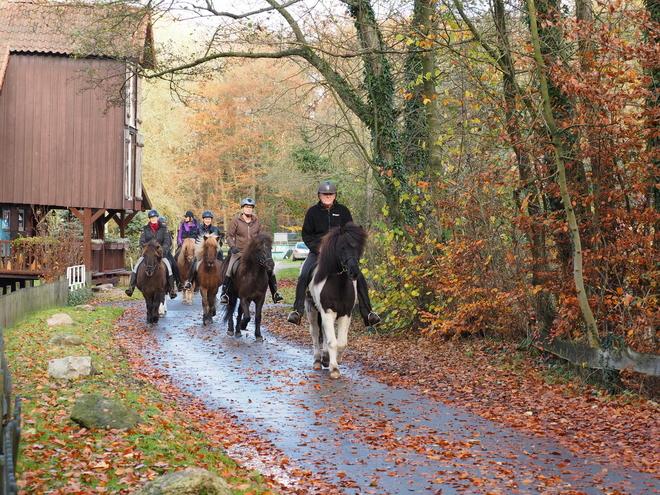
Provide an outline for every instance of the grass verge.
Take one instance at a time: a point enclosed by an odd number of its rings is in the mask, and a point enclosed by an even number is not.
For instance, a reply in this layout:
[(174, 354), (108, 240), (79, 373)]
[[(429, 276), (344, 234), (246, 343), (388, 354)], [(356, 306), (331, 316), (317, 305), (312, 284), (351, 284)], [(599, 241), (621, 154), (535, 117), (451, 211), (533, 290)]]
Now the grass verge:
[[(96, 306), (94, 312), (72, 307), (50, 309), (33, 314), (15, 326), (4, 330), (5, 352), (13, 384), (13, 395), (22, 398), (22, 433), (17, 472), (21, 494), (62, 494), (129, 493), (160, 475), (189, 467), (205, 468), (225, 478), (235, 494), (272, 494), (260, 474), (242, 469), (223, 453), (222, 444), (210, 438), (205, 430), (201, 429), (171, 400), (166, 400), (160, 392), (147, 382), (134, 377), (123, 351), (113, 342), (113, 322), (125, 311), (119, 307)], [(77, 398), (86, 393), (98, 393), (124, 404), (137, 412), (143, 421), (136, 431), (116, 430), (87, 430), (74, 423), (69, 416)], [(48, 375), (48, 360), (67, 356), (91, 356), (94, 367), (100, 374), (85, 378), (61, 383)], [(78, 335), (86, 345), (65, 348), (49, 345), (50, 339), (59, 334)], [(57, 313), (68, 313), (75, 324), (49, 326), (46, 320)]]

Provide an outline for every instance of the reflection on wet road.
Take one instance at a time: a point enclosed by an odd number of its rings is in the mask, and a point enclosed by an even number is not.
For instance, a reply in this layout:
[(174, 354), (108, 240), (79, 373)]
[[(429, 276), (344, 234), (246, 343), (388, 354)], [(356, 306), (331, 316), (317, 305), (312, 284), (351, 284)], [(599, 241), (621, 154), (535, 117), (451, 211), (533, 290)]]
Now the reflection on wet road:
[[(453, 404), (434, 401), (421, 394), (384, 385), (344, 363), (340, 380), (331, 380), (326, 370), (319, 372), (312, 371), (311, 349), (298, 349), (268, 334), (268, 320), (263, 321), (264, 343), (255, 343), (251, 330), (240, 339), (228, 336), (219, 316), (211, 326), (201, 326), (201, 305), (198, 294), (192, 306), (183, 305), (179, 298), (168, 303), (168, 313), (154, 330), (159, 346), (152, 358), (158, 368), (182, 388), (201, 398), (208, 407), (222, 410), (270, 442), (290, 460), (286, 465), (293, 469), (313, 472), (340, 488), (340, 492), (348, 494), (457, 493), (623, 493), (630, 494), (659, 493), (660, 483), (649, 474), (624, 471), (602, 459), (580, 457), (547, 439), (538, 438), (475, 416)], [(268, 460), (243, 455), (245, 446), (238, 445), (228, 453), (245, 465), (264, 471), (269, 470)], [(272, 472), (287, 484), (287, 473), (276, 474), (276, 466)]]

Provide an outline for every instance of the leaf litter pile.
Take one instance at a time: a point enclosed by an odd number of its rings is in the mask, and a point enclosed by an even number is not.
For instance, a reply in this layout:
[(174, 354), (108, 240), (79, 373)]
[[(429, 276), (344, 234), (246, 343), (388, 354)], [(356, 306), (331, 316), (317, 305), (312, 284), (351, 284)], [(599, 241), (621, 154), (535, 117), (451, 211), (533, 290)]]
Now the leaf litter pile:
[[(343, 366), (355, 365), (379, 381), (394, 387), (418, 391), (439, 402), (453, 403), (485, 418), (553, 440), (578, 455), (596, 454), (632, 471), (660, 475), (660, 449), (657, 445), (659, 405), (653, 401), (630, 394), (612, 396), (574, 376), (560, 379), (549, 373), (547, 357), (521, 353), (511, 344), (479, 340), (456, 342), (435, 341), (414, 337), (367, 334), (353, 327)], [(33, 420), (24, 413), (23, 455), (29, 459), (45, 455), (57, 457), (57, 468), (68, 482), (59, 490), (39, 490), (34, 487), (48, 486), (47, 478), (54, 475), (54, 468), (24, 469), (21, 481), (25, 493), (127, 493), (163, 473), (188, 466), (205, 467), (228, 479), (235, 493), (257, 494), (282, 493), (346, 493), (313, 473), (288, 466), (289, 459), (248, 427), (221, 411), (208, 410), (200, 400), (174, 386), (168, 376), (145, 359), (145, 350), (154, 347), (153, 330), (145, 328), (143, 304), (130, 303), (114, 332), (114, 341), (130, 365), (133, 383), (149, 383), (162, 394), (155, 414), (146, 412), (147, 405), (134, 398), (139, 413), (153, 417), (151, 424), (141, 427), (143, 435), (159, 433), (164, 449), (185, 451), (178, 460), (160, 460), (153, 453), (147, 459), (137, 446), (139, 442), (122, 433), (111, 432), (100, 438), (69, 423), (66, 406), (75, 396), (54, 398), (48, 378), (42, 375), (34, 393), (45, 403), (33, 413), (50, 415), (60, 438), (39, 436), (29, 428)], [(295, 488), (281, 486), (273, 476), (257, 477), (230, 462), (209, 464), (206, 452), (220, 452), (236, 443), (248, 447), (256, 458), (270, 460), (269, 473), (279, 466), (295, 479)], [(264, 324), (271, 333), (307, 349), (310, 345), (307, 327), (286, 324), (286, 307), (268, 306), (264, 315)], [(176, 423), (191, 432), (190, 446), (169, 445), (166, 431)], [(358, 432), (369, 441), (386, 443), (391, 434), (374, 421), (369, 423), (369, 430)], [(341, 417), (342, 424), (348, 429), (358, 423), (355, 418)], [(465, 493), (489, 493), (478, 488), (479, 482), (474, 479), (474, 490), (467, 489)], [(460, 457), (460, 446), (448, 446), (447, 450)], [(12, 369), (12, 378), (20, 382), (21, 374)], [(107, 388), (119, 390), (120, 384), (109, 382)], [(420, 445), (410, 447), (425, 451), (421, 438)], [(91, 488), (88, 479), (98, 479)], [(105, 476), (116, 481), (103, 481)], [(524, 490), (511, 493), (528, 493)]]

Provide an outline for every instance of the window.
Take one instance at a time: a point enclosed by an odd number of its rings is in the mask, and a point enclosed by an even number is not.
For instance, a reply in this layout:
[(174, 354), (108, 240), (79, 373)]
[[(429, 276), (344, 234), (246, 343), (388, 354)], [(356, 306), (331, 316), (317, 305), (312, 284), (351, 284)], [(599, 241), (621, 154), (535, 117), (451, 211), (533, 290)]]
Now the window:
[(9, 230), (10, 228), (10, 209), (6, 208), (2, 210), (2, 229), (5, 230)]
[(24, 231), (25, 229), (25, 210), (23, 209), (18, 209), (18, 231)]

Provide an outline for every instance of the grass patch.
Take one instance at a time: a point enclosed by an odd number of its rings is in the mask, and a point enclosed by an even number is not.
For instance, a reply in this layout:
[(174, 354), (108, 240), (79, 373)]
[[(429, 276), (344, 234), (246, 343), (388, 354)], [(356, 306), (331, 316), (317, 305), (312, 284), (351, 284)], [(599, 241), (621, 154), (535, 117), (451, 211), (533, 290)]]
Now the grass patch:
[[(234, 494), (253, 493), (270, 494), (259, 474), (241, 469), (223, 453), (222, 443), (213, 440), (187, 416), (181, 413), (176, 403), (167, 400), (149, 383), (135, 377), (122, 351), (113, 340), (112, 324), (124, 312), (122, 308), (97, 306), (94, 312), (70, 307), (46, 310), (33, 314), (15, 326), (4, 330), (5, 354), (13, 383), (13, 395), (22, 398), (22, 434), (17, 470), (19, 484), (24, 493), (127, 493), (162, 474), (188, 467), (204, 468), (224, 477), (230, 485)], [(86, 393), (98, 393), (124, 404), (138, 413), (144, 422), (136, 431), (114, 430), (87, 430), (74, 423), (69, 416), (77, 398)], [(48, 360), (67, 356), (91, 356), (94, 367), (100, 374), (82, 379), (60, 383), (48, 375)], [(49, 339), (58, 334), (78, 335), (87, 345), (63, 348), (49, 345)], [(69, 313), (75, 325), (48, 326), (47, 321), (54, 313)]]

